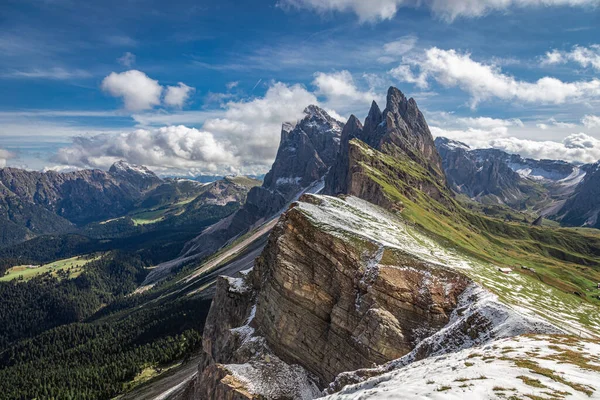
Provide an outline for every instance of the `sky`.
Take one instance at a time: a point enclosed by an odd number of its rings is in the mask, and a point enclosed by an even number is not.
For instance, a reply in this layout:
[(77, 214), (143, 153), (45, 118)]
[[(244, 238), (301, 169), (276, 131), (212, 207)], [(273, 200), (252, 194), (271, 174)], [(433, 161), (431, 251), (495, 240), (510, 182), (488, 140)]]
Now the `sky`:
[(269, 169), (277, 152), (282, 122), (299, 120), (306, 105), (318, 104), (336, 118), (365, 117), (373, 99), (384, 109), (386, 89), (392, 84), (417, 101), (434, 136), (445, 136), (478, 148), (495, 148), (537, 159), (559, 159), (586, 164), (600, 159), (600, 0), (218, 0), (115, 0), (3, 0), (0, 5), (0, 165), (37, 170), (67, 171), (79, 168), (107, 168), (118, 159), (147, 166), (162, 175), (262, 174)]

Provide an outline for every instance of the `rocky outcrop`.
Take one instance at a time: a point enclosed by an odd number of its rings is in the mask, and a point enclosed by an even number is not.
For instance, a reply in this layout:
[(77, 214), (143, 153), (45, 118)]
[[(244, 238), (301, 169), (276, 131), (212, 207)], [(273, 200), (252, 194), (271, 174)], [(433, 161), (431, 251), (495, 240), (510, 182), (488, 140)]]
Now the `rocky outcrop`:
[[(231, 394), (215, 397), (215, 393), (249, 392), (252, 398), (311, 398), (298, 393), (291, 396), (281, 395), (290, 391), (282, 382), (296, 381), (295, 388), (303, 387), (303, 394), (317, 387), (324, 388), (341, 372), (381, 364), (408, 354), (424, 339), (443, 328), (448, 322), (470, 280), (458, 271), (443, 265), (430, 257), (432, 252), (414, 241), (396, 217), (364, 201), (354, 198), (344, 200), (307, 194), (285, 213), (272, 233), (267, 246), (251, 271), (241, 278), (221, 278), (203, 335), (204, 360), (190, 398), (233, 398)], [(273, 370), (286, 371), (287, 379), (274, 379)], [(279, 395), (265, 394), (265, 382), (271, 382), (269, 392)], [(238, 382), (248, 382), (240, 388)]]
[(305, 109), (305, 117), (293, 127), (289, 124), (283, 125), (280, 144), (276, 158), (270, 171), (266, 174), (263, 187), (268, 190), (281, 193), (286, 200), (290, 199), (302, 188), (306, 187), (323, 176), (333, 163), (338, 151), (343, 124), (329, 116), (326, 112), (317, 106), (311, 105)]

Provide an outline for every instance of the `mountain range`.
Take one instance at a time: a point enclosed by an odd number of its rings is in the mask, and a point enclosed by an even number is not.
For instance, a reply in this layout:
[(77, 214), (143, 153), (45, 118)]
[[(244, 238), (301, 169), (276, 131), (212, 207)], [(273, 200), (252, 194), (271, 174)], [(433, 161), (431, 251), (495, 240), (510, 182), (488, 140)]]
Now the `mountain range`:
[(518, 155), (511, 154), (495, 149), (471, 149), (468, 145), (439, 136), (434, 142), (443, 160), (443, 165), (449, 184), (453, 191), (483, 204), (501, 204), (520, 211), (524, 211), (558, 221), (565, 226), (577, 226), (600, 227), (598, 216), (600, 209), (600, 199), (596, 196), (598, 179), (598, 164), (577, 165), (563, 161), (525, 159)]
[[(143, 167), (117, 163), (107, 172), (89, 170), (65, 175), (2, 169), (3, 198), (11, 204), (6, 221), (24, 232), (0, 250), (8, 274), (0, 279), (0, 337), (0, 392), (11, 398), (194, 399), (363, 399), (443, 397), (470, 398), (589, 398), (600, 393), (598, 361), (600, 321), (600, 230), (579, 228), (598, 226), (598, 164), (576, 165), (560, 161), (532, 160), (490, 149), (472, 149), (462, 143), (433, 136), (415, 100), (391, 86), (383, 110), (374, 101), (364, 122), (353, 115), (343, 124), (315, 104), (307, 107), (301, 120), (283, 124), (277, 157), (262, 183), (243, 177), (231, 177), (205, 185), (180, 179), (161, 179)], [(48, 232), (32, 227), (41, 224), (27, 214), (37, 212), (65, 223)]]
[(12, 168), (0, 168), (0, 247), (16, 244), (40, 235), (57, 234), (81, 231), (86, 225), (123, 218), (144, 211), (148, 212), (171, 204), (197, 199), (193, 205), (187, 205), (186, 216), (190, 216), (190, 208), (201, 202), (201, 195), (210, 202), (224, 206), (229, 202), (240, 204), (244, 202), (248, 190), (258, 182), (250, 179), (238, 185), (234, 179), (227, 178), (219, 180), (215, 183), (203, 184), (185, 179), (162, 179), (145, 167), (133, 165), (120, 161), (111, 166), (108, 171), (94, 170), (82, 170), (65, 173), (51, 171), (43, 173)]

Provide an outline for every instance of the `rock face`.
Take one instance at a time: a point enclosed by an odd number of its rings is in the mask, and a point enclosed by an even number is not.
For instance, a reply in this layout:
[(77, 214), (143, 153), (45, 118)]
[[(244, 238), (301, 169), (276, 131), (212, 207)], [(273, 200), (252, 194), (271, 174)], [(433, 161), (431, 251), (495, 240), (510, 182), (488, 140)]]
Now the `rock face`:
[(365, 170), (364, 152), (360, 150), (360, 146), (375, 150), (385, 155), (402, 162), (408, 166), (412, 163), (425, 171), (419, 176), (399, 165), (395, 170), (396, 179), (406, 180), (410, 178), (411, 184), (417, 189), (428, 193), (439, 201), (443, 197), (441, 193), (447, 186), (442, 166), (442, 162), (427, 124), (414, 99), (407, 99), (402, 92), (392, 86), (388, 91), (386, 108), (382, 113), (377, 104), (373, 103), (364, 124), (360, 123), (355, 116), (351, 116), (344, 129), (338, 157), (334, 166), (326, 178), (325, 193), (333, 195), (342, 194), (352, 194), (387, 208), (394, 207), (393, 203), (382, 194), (378, 184), (373, 181)]
[(262, 186), (252, 188), (243, 207), (230, 217), (220, 222), (188, 243), (181, 254), (186, 261), (192, 258), (200, 259), (213, 253), (233, 238), (248, 231), (252, 227), (280, 213), (288, 203), (300, 193), (322, 178), (332, 165), (338, 151), (343, 124), (329, 116), (325, 111), (316, 106), (312, 105), (305, 109), (305, 117), (294, 125), (287, 123), (282, 126), (281, 141), (277, 155), (270, 172), (266, 175)]
[(575, 189), (574, 193), (557, 213), (562, 224), (569, 226), (586, 226), (600, 229), (600, 162), (583, 166), (582, 168), (586, 175), (581, 182)]
[[(401, 252), (365, 242), (366, 248), (356, 247), (328, 232), (323, 232), (303, 213), (302, 208), (291, 208), (277, 226), (269, 244), (256, 263), (254, 277), (260, 287), (257, 303), (255, 323), (271, 349), (283, 359), (302, 364), (306, 369), (318, 377), (322, 384), (330, 381), (341, 372), (397, 358), (409, 352), (422, 338), (444, 326), (468, 280), (459, 274), (409, 257)], [(319, 198), (305, 197), (305, 201), (319, 203)]]
[(570, 196), (585, 174), (578, 166), (562, 161), (525, 159), (518, 155), (509, 154), (498, 149), (471, 149), (467, 144), (440, 137), (435, 139), (435, 144), (443, 160), (443, 165), (450, 187), (456, 192), (467, 196), (472, 199), (483, 203), (504, 204), (519, 210), (532, 207), (542, 210), (546, 209)]
[[(344, 200), (328, 197), (305, 195), (284, 214), (272, 233), (267, 246), (251, 271), (241, 278), (221, 278), (203, 334), (205, 357), (189, 398), (236, 398), (242, 392), (251, 394), (249, 398), (310, 398), (306, 393), (325, 387), (341, 372), (384, 363), (410, 353), (417, 344), (446, 325), (458, 303), (459, 298), (471, 281), (459, 272), (428, 259), (432, 252), (415, 242), (402, 244), (411, 238), (402, 225), (386, 226), (386, 219), (394, 216), (364, 201), (354, 198)], [(291, 395), (290, 388), (282, 383), (290, 381), (297, 382), (292, 386), (304, 388), (302, 392)], [(286, 371), (286, 379), (275, 379), (272, 371), (274, 363), (277, 371)], [(254, 387), (248, 384), (239, 387), (238, 382), (253, 382)], [(270, 389), (265, 393), (265, 382), (270, 382)], [(216, 393), (229, 393), (222, 396), (214, 397)]]
[(280, 144), (276, 158), (270, 171), (265, 177), (263, 187), (272, 191), (278, 191), (288, 200), (301, 189), (320, 179), (333, 163), (337, 154), (343, 125), (331, 117), (323, 110), (316, 106), (312, 105), (305, 109), (305, 117), (293, 127), (289, 124), (283, 125)]

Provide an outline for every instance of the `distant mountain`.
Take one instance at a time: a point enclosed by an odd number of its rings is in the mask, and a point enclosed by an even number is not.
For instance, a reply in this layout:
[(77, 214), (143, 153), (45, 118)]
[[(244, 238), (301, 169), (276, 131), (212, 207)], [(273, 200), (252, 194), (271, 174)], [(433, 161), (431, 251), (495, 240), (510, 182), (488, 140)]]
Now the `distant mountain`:
[(546, 215), (551, 215), (575, 190), (586, 174), (585, 168), (563, 161), (528, 159), (496, 149), (471, 149), (467, 144), (439, 137), (434, 141), (443, 161), (443, 167), (450, 186), (455, 192), (485, 204), (503, 204), (519, 210), (531, 209)]
[[(51, 171), (42, 173), (12, 168), (0, 168), (0, 247), (18, 243), (39, 235), (75, 232), (85, 225), (119, 218), (139, 209), (149, 210), (167, 206), (182, 201), (190, 201), (202, 194), (213, 197), (215, 202), (222, 206), (229, 202), (241, 205), (245, 200), (248, 190), (259, 182), (245, 178), (231, 178), (218, 181), (207, 186), (195, 181), (176, 179), (161, 179), (146, 167), (134, 165), (119, 161), (110, 167), (109, 171), (93, 170), (82, 170), (65, 173)], [(190, 212), (186, 217), (199, 212)], [(218, 215), (223, 215), (213, 210)]]
[(600, 162), (593, 164), (589, 164), (582, 167), (582, 172), (580, 176), (584, 177), (576, 187), (574, 193), (556, 213), (562, 224), (568, 226), (586, 226), (600, 229)]

